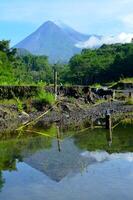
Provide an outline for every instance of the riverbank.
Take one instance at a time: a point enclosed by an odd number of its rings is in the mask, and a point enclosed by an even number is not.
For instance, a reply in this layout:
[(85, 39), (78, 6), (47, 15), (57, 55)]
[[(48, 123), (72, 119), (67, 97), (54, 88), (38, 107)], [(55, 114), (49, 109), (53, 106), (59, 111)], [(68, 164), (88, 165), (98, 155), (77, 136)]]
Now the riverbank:
[(17, 107), (16, 105), (4, 105), (0, 104), (0, 132), (17, 130), (16, 129), (24, 125), (24, 126), (28, 123), (35, 124), (38, 126), (44, 127), (49, 124), (55, 123), (65, 129), (70, 128), (77, 128), (81, 126), (88, 127), (93, 123), (96, 125), (102, 125), (104, 124), (105, 114), (107, 110), (110, 110), (112, 116), (116, 121), (123, 116), (128, 117), (128, 112), (131, 116), (133, 112), (133, 105), (128, 105), (123, 101), (116, 100), (107, 102), (109, 101), (102, 100), (94, 104), (87, 104), (81, 99), (70, 98), (64, 97), (66, 98), (61, 98), (52, 106), (47, 106), (43, 111), (39, 111), (37, 110), (27, 113), (24, 110), (20, 112)]
[(127, 117), (133, 113), (133, 99), (132, 95), (133, 91), (131, 87), (123, 90), (106, 89), (101, 88), (99, 89), (86, 86), (58, 86), (58, 97), (56, 101), (54, 99), (54, 90), (53, 86), (17, 86), (1, 86), (0, 89), (1, 92), (0, 97), (0, 132), (11, 131), (15, 130), (20, 127), (26, 126), (29, 124), (36, 124), (36, 126), (41, 126), (45, 128), (45, 126), (50, 124), (55, 123), (65, 129), (70, 128), (88, 127), (93, 125), (104, 125), (105, 121), (105, 114), (108, 109), (114, 122), (119, 120), (123, 117)]

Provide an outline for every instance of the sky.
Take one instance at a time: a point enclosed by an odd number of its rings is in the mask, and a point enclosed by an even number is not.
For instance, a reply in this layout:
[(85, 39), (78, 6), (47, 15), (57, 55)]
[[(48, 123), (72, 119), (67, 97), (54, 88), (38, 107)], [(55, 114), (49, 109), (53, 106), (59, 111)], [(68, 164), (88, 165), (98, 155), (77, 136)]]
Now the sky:
[(0, 0), (0, 39), (10, 39), (12, 45), (16, 44), (38, 28), (41, 24), (48, 20), (55, 21), (61, 21), (66, 24), (83, 33), (92, 34), (105, 35), (103, 36), (114, 35), (119, 35), (124, 32), (124, 33), (133, 34), (133, 0)]

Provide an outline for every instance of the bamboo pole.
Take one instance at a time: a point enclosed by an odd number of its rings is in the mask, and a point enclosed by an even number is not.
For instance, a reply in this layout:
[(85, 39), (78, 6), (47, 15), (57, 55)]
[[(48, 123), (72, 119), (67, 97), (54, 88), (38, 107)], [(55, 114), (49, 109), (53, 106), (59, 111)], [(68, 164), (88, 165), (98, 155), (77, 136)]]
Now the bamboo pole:
[(55, 104), (49, 109), (45, 112), (43, 113), (33, 120), (32, 121), (28, 121), (25, 125), (23, 125), (16, 129), (17, 130), (21, 130), (26, 127), (33, 124), (37, 123), (39, 119), (40, 119), (51, 111), (52, 111), (54, 107), (56, 107), (59, 102), (58, 102)]

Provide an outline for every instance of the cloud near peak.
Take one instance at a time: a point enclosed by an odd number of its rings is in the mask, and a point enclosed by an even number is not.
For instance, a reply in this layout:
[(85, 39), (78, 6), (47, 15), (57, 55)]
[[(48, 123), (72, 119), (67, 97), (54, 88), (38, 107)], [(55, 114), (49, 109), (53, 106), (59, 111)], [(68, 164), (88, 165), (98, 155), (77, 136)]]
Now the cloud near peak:
[(76, 47), (81, 48), (93, 48), (102, 46), (104, 44), (109, 44), (122, 43), (122, 44), (126, 43), (130, 43), (133, 37), (133, 33), (123, 33), (125, 32), (121, 33), (115, 36), (104, 36), (100, 38), (101, 37), (91, 36), (87, 41), (83, 42), (80, 42), (75, 45)]

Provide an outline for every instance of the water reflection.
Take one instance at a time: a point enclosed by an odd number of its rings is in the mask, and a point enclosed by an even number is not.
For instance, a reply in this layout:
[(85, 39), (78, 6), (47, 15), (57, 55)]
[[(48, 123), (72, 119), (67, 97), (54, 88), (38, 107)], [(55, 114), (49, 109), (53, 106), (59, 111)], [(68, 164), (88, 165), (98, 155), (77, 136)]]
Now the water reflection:
[(4, 185), (5, 181), (3, 177), (1, 170), (0, 172), (0, 193), (1, 191), (1, 190)]
[(75, 145), (82, 149), (90, 151), (103, 150), (107, 151), (108, 153), (121, 152), (133, 152), (133, 136), (132, 132), (133, 128), (133, 125), (127, 125), (123, 126), (120, 126), (114, 129), (113, 132), (107, 131), (109, 130), (101, 129), (88, 130), (82, 134), (78, 134), (74, 136), (74, 141)]
[[(18, 136), (17, 134), (11, 135), (7, 135), (7, 138), (1, 136), (0, 145), (0, 189), (6, 184), (2, 174), (5, 171), (19, 171), (18, 167), (18, 163), (22, 163), (26, 166), (29, 166), (36, 170), (41, 172), (47, 176), (51, 180), (57, 183), (62, 182), (65, 178), (69, 176), (73, 177), (83, 173), (89, 170), (89, 166), (91, 166), (94, 164), (118, 159), (125, 160), (131, 162), (133, 161), (133, 143), (132, 124), (127, 126), (120, 126), (115, 129), (113, 133), (108, 131), (104, 129), (89, 129), (81, 134), (75, 133), (74, 132), (73, 137), (65, 137), (73, 134), (69, 132), (66, 134), (61, 134), (59, 127), (52, 126), (50, 129), (46, 130), (42, 129), (34, 129), (33, 133), (31, 128), (30, 132), (26, 132)], [(48, 134), (51, 137), (47, 137)]]
[(92, 163), (93, 163), (93, 159), (91, 157), (90, 159), (83, 157), (80, 153), (82, 152), (74, 145), (73, 140), (74, 139), (64, 139), (66, 140), (62, 142), (62, 150), (61, 152), (57, 150), (57, 145), (56, 141), (53, 141), (53, 144), (51, 149), (49, 150), (43, 150), (36, 153), (31, 156), (26, 156), (23, 161), (32, 167), (44, 173), (45, 174), (52, 180), (59, 182), (63, 179), (69, 174), (73, 175), (77, 173), (79, 173), (87, 166)]
[[(34, 133), (33, 134), (31, 130), (30, 134), (27, 134), (27, 132), (20, 133), (14, 132), (16, 133), (11, 133), (1, 134), (0, 137), (1, 138), (0, 143), (0, 189), (2, 188), (5, 182), (5, 181), (2, 177), (2, 171), (17, 171), (17, 164), (20, 162), (24, 162), (24, 160), (25, 156), (29, 156), (43, 149), (50, 149), (52, 146), (52, 138), (48, 137), (41, 136), (37, 134)], [(45, 132), (45, 134), (48, 134), (50, 132), (51, 135), (54, 135), (56, 130), (54, 126), (53, 126), (49, 128), (50, 129), (44, 131), (40, 130), (42, 132), (40, 133)]]
[(58, 151), (61, 152), (61, 144), (60, 139), (61, 141), (61, 136), (59, 126), (57, 126), (57, 139)]
[(106, 136), (109, 147), (111, 147), (112, 143), (112, 129), (110, 129), (106, 134)]

